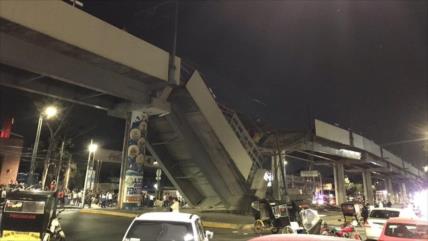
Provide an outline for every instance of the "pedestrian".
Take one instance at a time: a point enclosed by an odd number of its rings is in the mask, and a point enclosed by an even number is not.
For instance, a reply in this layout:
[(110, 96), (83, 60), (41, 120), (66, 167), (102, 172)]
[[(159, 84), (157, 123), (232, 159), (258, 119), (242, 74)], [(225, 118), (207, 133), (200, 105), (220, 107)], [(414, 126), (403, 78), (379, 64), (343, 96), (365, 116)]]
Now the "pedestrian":
[(75, 205), (80, 206), (81, 204), (83, 195), (83, 191), (79, 191), (77, 194), (77, 198), (76, 201), (77, 199), (77, 204)]
[(106, 194), (103, 192), (102, 191), (101, 198), (101, 208), (105, 208), (106, 206)]
[(2, 187), (0, 190), (0, 202), (1, 202), (5, 201), (6, 197), (6, 189)]
[(60, 203), (60, 207), (63, 208), (64, 208), (65, 196), (64, 190), (61, 189), (58, 193), (58, 195), (57, 193), (58, 199)]
[(112, 207), (113, 195), (111, 192), (108, 192), (107, 195), (107, 201), (108, 203), (107, 202), (108, 207)]
[(50, 191), (56, 191), (57, 187), (57, 184), (55, 179), (53, 180), (52, 180), (49, 187), (50, 189)]
[(369, 214), (369, 203), (366, 203), (365, 205), (364, 203), (361, 214), (363, 218), (363, 223), (366, 224), (367, 222), (367, 221)]
[(83, 207), (84, 209), (86, 203), (88, 206), (88, 208), (91, 208), (91, 204), (92, 202), (91, 198), (92, 196), (90, 192), (91, 191), (87, 191), (85, 194), (84, 199)]
[(173, 199), (171, 207), (171, 211), (174, 212), (179, 212), (180, 204), (177, 198), (173, 198)]

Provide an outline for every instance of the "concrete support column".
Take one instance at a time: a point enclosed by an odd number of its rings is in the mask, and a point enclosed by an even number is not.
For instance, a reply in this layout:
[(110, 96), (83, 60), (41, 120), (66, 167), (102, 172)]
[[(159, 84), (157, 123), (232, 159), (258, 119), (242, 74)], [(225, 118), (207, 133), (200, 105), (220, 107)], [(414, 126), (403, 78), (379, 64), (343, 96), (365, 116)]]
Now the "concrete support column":
[(126, 209), (135, 209), (139, 208), (141, 201), (141, 196), (143, 185), (143, 166), (146, 155), (146, 138), (148, 119), (147, 113), (140, 111), (133, 111), (131, 115), (130, 122), (125, 134), (126, 135), (124, 147), (125, 154), (123, 159), (124, 165), (122, 165), (121, 188), (120, 192), (121, 198), (120, 197), (121, 203), (120, 207)]
[(386, 185), (387, 195), (387, 200), (391, 202), (393, 202), (394, 192), (392, 181), (393, 180), (389, 177), (386, 177), (385, 181)]
[(281, 178), (279, 170), (279, 165), (278, 167), (279, 161), (279, 157), (277, 153), (274, 153), (271, 158), (272, 178), (273, 176), (272, 190), (274, 191), (272, 192), (274, 200), (280, 200), (281, 196), (280, 188)]
[(373, 205), (374, 203), (374, 198), (372, 186), (372, 176), (370, 171), (368, 170), (364, 170), (362, 173), (363, 184), (364, 194), (366, 202)]
[(344, 167), (343, 163), (337, 162), (336, 162), (333, 167), (334, 169), (334, 179), (335, 189), (336, 205), (340, 206), (341, 204), (345, 202), (346, 198), (345, 179), (344, 171)]
[(407, 191), (405, 182), (401, 182), (400, 189), (401, 202), (404, 203), (408, 202), (407, 201)]

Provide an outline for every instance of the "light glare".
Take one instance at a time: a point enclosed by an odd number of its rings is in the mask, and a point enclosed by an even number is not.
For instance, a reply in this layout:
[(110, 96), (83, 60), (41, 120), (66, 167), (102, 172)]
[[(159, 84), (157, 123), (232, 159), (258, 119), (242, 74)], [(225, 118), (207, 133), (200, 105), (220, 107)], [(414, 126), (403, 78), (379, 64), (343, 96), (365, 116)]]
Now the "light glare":
[(45, 108), (44, 113), (47, 119), (49, 119), (57, 115), (58, 113), (58, 109), (54, 106), (49, 106)]

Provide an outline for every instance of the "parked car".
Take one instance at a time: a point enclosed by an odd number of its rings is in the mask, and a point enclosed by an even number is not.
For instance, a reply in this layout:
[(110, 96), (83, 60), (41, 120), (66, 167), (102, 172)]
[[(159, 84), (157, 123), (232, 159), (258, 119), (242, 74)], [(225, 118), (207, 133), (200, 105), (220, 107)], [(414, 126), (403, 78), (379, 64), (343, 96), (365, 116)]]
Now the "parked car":
[(152, 212), (148, 213), (145, 213), (135, 218), (128, 228), (123, 238), (123, 241), (132, 241), (136, 240), (141, 241), (165, 240), (188, 241), (207, 241), (213, 238), (213, 232), (205, 231), (202, 225), (201, 220), (197, 215), (185, 213), (167, 212)]
[(330, 236), (316, 235), (296, 234), (278, 234), (274, 235), (269, 235), (257, 237), (249, 240), (250, 241), (350, 241), (350, 239), (346, 238), (342, 238)]
[(369, 215), (365, 229), (367, 240), (378, 240), (382, 232), (383, 228), (385, 224), (389, 218), (403, 217), (412, 218), (416, 218), (415, 214), (412, 210), (408, 209), (388, 208), (375, 208), (370, 211)]
[(379, 241), (428, 241), (428, 221), (419, 219), (403, 218), (390, 218), (387, 222), (380, 236)]

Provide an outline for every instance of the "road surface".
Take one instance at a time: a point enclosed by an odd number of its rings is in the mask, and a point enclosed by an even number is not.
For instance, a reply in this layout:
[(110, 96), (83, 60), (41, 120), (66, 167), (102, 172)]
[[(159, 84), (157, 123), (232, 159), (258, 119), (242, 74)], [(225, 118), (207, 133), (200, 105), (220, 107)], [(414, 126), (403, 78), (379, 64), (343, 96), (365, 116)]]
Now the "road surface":
[[(82, 214), (77, 210), (67, 210), (60, 214), (61, 224), (67, 237), (65, 241), (121, 241), (126, 230), (132, 219), (128, 218), (100, 215), (86, 214)], [(209, 229), (214, 232), (214, 241), (246, 241), (255, 235), (226, 229)]]

